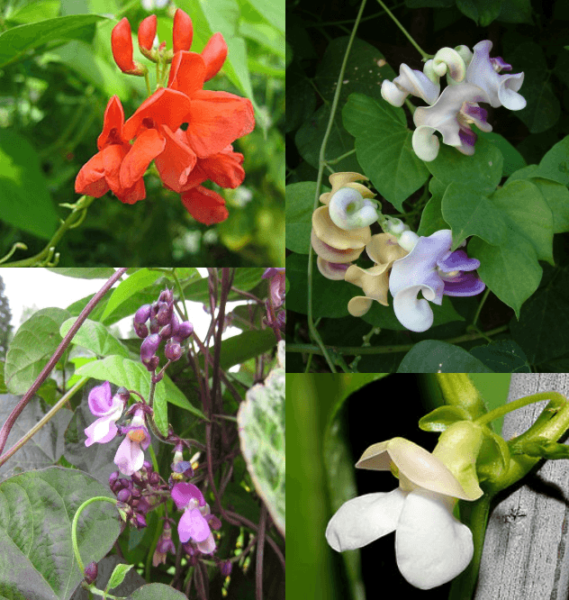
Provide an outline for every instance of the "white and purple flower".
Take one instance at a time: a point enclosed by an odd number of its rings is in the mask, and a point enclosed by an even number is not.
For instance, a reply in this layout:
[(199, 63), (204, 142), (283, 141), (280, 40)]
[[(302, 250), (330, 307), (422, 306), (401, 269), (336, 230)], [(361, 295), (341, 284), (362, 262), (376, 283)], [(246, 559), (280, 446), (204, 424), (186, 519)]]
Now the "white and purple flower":
[[(442, 304), (443, 295), (454, 296), (474, 296), (484, 291), (485, 285), (474, 271), (480, 266), (479, 260), (469, 258), (464, 250), (458, 249), (451, 253), (452, 239), (452, 230), (440, 230), (428, 237), (420, 237), (415, 246), (407, 256), (394, 262), (392, 268), (389, 284), (389, 288), (394, 299), (393, 305), (396, 317), (407, 329), (417, 332), (427, 331), (433, 323), (433, 313), (429, 303)], [(418, 298), (420, 292), (423, 296), (422, 300)]]
[(89, 408), (92, 414), (98, 417), (91, 425), (84, 430), (87, 437), (85, 444), (88, 447), (95, 443), (106, 443), (114, 439), (118, 432), (116, 422), (122, 415), (125, 405), (125, 399), (118, 394), (112, 396), (110, 384), (108, 381), (101, 385), (93, 388), (89, 393), (88, 402)]
[(114, 462), (122, 474), (130, 476), (141, 469), (144, 463), (144, 452), (150, 444), (151, 439), (147, 428), (145, 424), (144, 411), (139, 408), (135, 412), (130, 425), (122, 428), (122, 432), (126, 434), (118, 449), (114, 458)]
[(201, 492), (195, 485), (185, 482), (175, 483), (171, 493), (172, 498), (180, 510), (184, 509), (184, 513), (180, 519), (178, 526), (179, 539), (182, 544), (192, 541), (197, 547), (199, 551), (205, 554), (212, 554), (216, 548), (215, 540), (211, 528), (217, 529), (221, 524), (218, 518), (210, 513), (210, 509)]

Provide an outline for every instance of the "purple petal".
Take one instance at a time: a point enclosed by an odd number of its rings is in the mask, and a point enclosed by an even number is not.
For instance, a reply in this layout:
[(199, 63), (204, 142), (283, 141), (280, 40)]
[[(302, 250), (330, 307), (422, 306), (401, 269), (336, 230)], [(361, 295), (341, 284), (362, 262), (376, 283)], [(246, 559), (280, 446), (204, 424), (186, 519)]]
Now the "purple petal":
[(262, 278), (271, 278), (278, 274), (282, 273), (283, 275), (285, 272), (285, 268), (267, 268), (262, 276)]
[(202, 542), (206, 540), (211, 533), (209, 526), (206, 520), (197, 508), (190, 510), (185, 510), (185, 511), (180, 520), (178, 527), (178, 532), (181, 543), (185, 543), (191, 539), (196, 542)]
[(207, 554), (211, 554), (215, 551), (216, 547), (214, 536), (211, 532), (208, 537), (205, 541), (197, 543), (197, 547), (202, 553)]
[(461, 296), (463, 297), (477, 295), (484, 291), (485, 285), (476, 274), (472, 272), (468, 272), (463, 274), (459, 281), (445, 282), (444, 294), (450, 296)]
[(108, 412), (112, 404), (110, 383), (107, 381), (101, 385), (93, 388), (89, 393), (88, 402), (90, 410), (95, 416), (105, 416)]
[(459, 249), (453, 252), (437, 261), (437, 265), (441, 271), (448, 272), (457, 271), (473, 271), (480, 267), (480, 261), (476, 259), (470, 258), (464, 250)]
[(458, 134), (463, 146), (468, 146), (472, 147), (474, 146), (478, 136), (467, 126), (461, 125)]
[(144, 453), (140, 446), (140, 444), (130, 439), (127, 434), (119, 447), (114, 458), (114, 462), (117, 466), (120, 472), (130, 477), (134, 473), (142, 468), (144, 461)]
[(114, 439), (118, 432), (117, 428), (113, 419), (108, 417), (102, 417), (93, 422), (89, 427), (84, 430), (87, 439), (84, 444), (88, 447), (95, 443), (106, 443)]
[(197, 500), (200, 506), (205, 506), (206, 503), (202, 493), (195, 485), (184, 482), (175, 484), (171, 492), (171, 496), (179, 510), (188, 505), (192, 499)]

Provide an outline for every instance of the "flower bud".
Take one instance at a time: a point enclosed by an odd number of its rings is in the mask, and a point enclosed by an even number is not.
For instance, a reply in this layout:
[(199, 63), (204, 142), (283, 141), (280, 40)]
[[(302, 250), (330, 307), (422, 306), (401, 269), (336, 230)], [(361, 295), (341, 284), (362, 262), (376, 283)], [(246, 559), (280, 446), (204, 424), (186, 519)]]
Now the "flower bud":
[(155, 354), (159, 347), (162, 340), (159, 334), (152, 334), (143, 341), (141, 345), (140, 352), (141, 360), (145, 363), (153, 358)]
[(156, 15), (151, 15), (143, 20), (140, 25), (138, 31), (138, 44), (141, 49), (151, 50), (153, 45), (154, 40), (156, 35), (157, 21)]
[(159, 364), (159, 357), (157, 356), (153, 356), (153, 357), (147, 360), (143, 360), (142, 362), (149, 372), (153, 372), (158, 368)]
[(140, 324), (144, 324), (149, 319), (151, 312), (151, 304), (147, 304), (140, 307), (135, 314), (134, 318), (134, 322)]
[(115, 471), (110, 474), (109, 479), (109, 486), (113, 492), (116, 485), (119, 478), (119, 471)]
[(408, 231), (404, 231), (401, 235), (398, 240), (399, 245), (403, 248), (409, 252), (411, 252), (419, 240), (419, 236), (415, 233), (409, 230)]
[(130, 23), (127, 18), (123, 18), (112, 30), (111, 38), (112, 54), (117, 65), (124, 73), (136, 75), (143, 75), (146, 70), (146, 68), (133, 60), (133, 48)]
[(143, 339), (147, 337), (149, 333), (147, 326), (143, 324), (142, 325), (135, 322), (134, 325), (134, 329), (136, 334), (139, 338)]
[(172, 290), (168, 289), (167, 289), (163, 291), (162, 291), (159, 297), (159, 301), (161, 302), (172, 303), (174, 299)]
[(173, 307), (172, 303), (166, 302), (160, 302), (158, 311), (156, 314), (156, 320), (159, 325), (162, 326), (169, 324), (173, 313)]
[(189, 51), (191, 47), (193, 36), (193, 28), (191, 18), (182, 9), (177, 9), (174, 17), (173, 36), (173, 50), (174, 54), (180, 51)]
[(193, 333), (194, 329), (192, 323), (185, 321), (181, 323), (180, 322), (177, 334), (178, 339), (183, 340), (187, 338)]
[(117, 496), (117, 500), (121, 502), (128, 503), (131, 497), (131, 493), (130, 490), (126, 489), (122, 489), (118, 492)]
[(120, 386), (122, 387), (119, 387), (116, 393), (116, 394), (123, 402), (127, 402), (130, 397), (130, 393), (124, 386)]
[(171, 331), (171, 335), (173, 336), (177, 336), (178, 334), (180, 322), (174, 311), (173, 313), (170, 321)]
[(161, 327), (154, 315), (150, 320), (149, 325), (149, 329), (151, 334), (158, 334)]
[(218, 73), (226, 59), (228, 50), (227, 45), (221, 33), (215, 33), (209, 40), (201, 54), (206, 66), (206, 72), (204, 81), (208, 81)]
[(161, 328), (159, 332), (160, 337), (164, 340), (168, 339), (168, 338), (172, 337), (172, 328), (171, 323), (168, 323), (168, 324)]
[(172, 337), (167, 343), (165, 347), (165, 355), (168, 360), (175, 361), (179, 360), (182, 354), (182, 348), (177, 338)]
[(85, 568), (84, 574), (86, 583), (90, 585), (94, 583), (97, 578), (98, 572), (98, 566), (96, 562), (92, 561)]
[(225, 561), (220, 564), (220, 566), (221, 574), (225, 577), (229, 576), (231, 574), (232, 570), (232, 563), (229, 561)]

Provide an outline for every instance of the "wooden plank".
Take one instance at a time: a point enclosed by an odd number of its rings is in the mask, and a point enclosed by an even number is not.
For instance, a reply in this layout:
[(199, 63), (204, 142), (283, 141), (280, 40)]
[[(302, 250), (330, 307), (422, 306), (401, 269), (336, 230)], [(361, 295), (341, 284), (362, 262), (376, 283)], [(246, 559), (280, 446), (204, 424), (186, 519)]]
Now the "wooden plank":
[[(544, 462), (523, 480), (523, 484), (515, 489), (506, 490), (491, 514), (483, 551), (478, 588), (474, 596), (475, 600), (562, 600), (569, 598), (569, 560), (568, 537), (569, 495), (569, 459)], [(557, 391), (569, 396), (569, 374), (513, 374), (508, 402), (533, 393), (547, 391)], [(527, 430), (536, 419), (547, 402), (540, 402), (510, 413), (505, 419), (503, 434), (506, 440)]]

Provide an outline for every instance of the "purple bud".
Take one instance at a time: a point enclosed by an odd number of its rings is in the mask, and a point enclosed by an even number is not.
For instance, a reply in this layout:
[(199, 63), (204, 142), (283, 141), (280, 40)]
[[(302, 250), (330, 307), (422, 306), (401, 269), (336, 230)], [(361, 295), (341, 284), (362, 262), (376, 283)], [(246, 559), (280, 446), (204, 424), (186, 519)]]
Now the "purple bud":
[(147, 326), (143, 324), (142, 325), (135, 322), (134, 325), (135, 332), (138, 337), (142, 339), (146, 338), (147, 337), (149, 332)]
[(170, 321), (171, 329), (171, 334), (172, 336), (176, 336), (178, 335), (179, 325), (179, 321), (177, 315), (173, 313)]
[[(159, 364), (159, 356), (155, 356), (150, 359), (146, 361), (142, 361), (148, 371), (152, 372), (152, 373), (158, 368)], [(160, 377), (159, 381), (162, 377)]]
[(232, 571), (232, 563), (228, 561), (227, 561), (220, 563), (220, 567), (221, 573), (224, 577), (226, 577), (230, 575)]
[(121, 502), (128, 503), (131, 497), (131, 492), (127, 489), (122, 489), (118, 492), (117, 496), (117, 500)]
[(158, 485), (160, 482), (160, 476), (158, 473), (154, 472), (152, 472), (149, 477), (149, 481), (151, 485)]
[(147, 472), (151, 472), (153, 471), (153, 467), (152, 462), (148, 461), (145, 460), (143, 464), (143, 469), (147, 471)]
[(155, 317), (154, 317), (150, 319), (149, 326), (150, 332), (153, 334), (157, 334), (159, 331), (161, 327), (159, 323), (157, 321)]
[(114, 488), (119, 477), (119, 473), (120, 472), (116, 471), (110, 474), (109, 479), (109, 483), (110, 489), (114, 491)]
[(137, 513), (134, 518), (135, 522), (135, 526), (139, 529), (147, 527), (147, 523), (144, 515)]
[(98, 566), (96, 562), (92, 561), (85, 568), (84, 574), (86, 583), (90, 585), (94, 583), (97, 577), (98, 573)]
[(183, 321), (185, 322), (180, 323), (177, 335), (179, 338), (183, 340), (187, 338), (193, 333), (194, 329), (192, 324), (188, 321)]
[(214, 515), (210, 513), (210, 514), (206, 515), (205, 518), (209, 525), (211, 529), (218, 530), (221, 528), (222, 524), (219, 518)]
[(151, 311), (151, 304), (147, 304), (140, 307), (135, 314), (134, 319), (134, 323), (142, 325), (149, 319)]
[(174, 299), (172, 290), (167, 289), (163, 291), (162, 291), (159, 297), (159, 301), (167, 303), (172, 303)]
[(127, 402), (130, 397), (130, 393), (125, 387), (121, 386), (122, 387), (119, 387), (116, 393), (116, 394), (123, 402)]
[(172, 304), (166, 303), (162, 302), (164, 303), (160, 303), (159, 309), (156, 315), (156, 320), (159, 325), (163, 326), (168, 325), (170, 321), (173, 313), (173, 308)]
[(175, 361), (179, 360), (182, 354), (182, 348), (179, 342), (175, 341), (177, 338), (173, 338), (168, 341), (165, 347), (165, 355), (168, 360)]
[(140, 352), (141, 360), (145, 362), (152, 359), (159, 347), (162, 340), (158, 334), (152, 334), (143, 341), (141, 345)]
[(168, 323), (168, 324), (161, 328), (159, 332), (160, 337), (165, 340), (171, 337), (172, 333), (172, 328), (170, 323)]
[(140, 491), (140, 490), (135, 488), (135, 489), (132, 490), (132, 496), (135, 498), (140, 498), (142, 495)]

